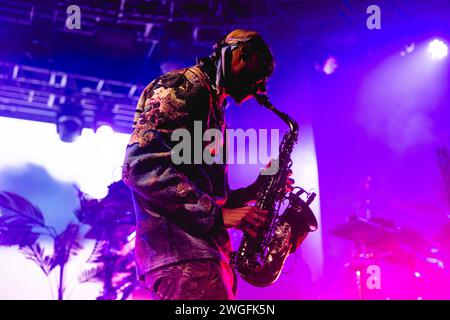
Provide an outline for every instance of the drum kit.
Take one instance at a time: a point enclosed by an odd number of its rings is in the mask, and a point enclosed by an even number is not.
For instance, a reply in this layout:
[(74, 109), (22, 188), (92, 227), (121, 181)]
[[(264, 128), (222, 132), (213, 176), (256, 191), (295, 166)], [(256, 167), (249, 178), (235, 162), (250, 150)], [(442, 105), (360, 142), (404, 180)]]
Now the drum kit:
[(377, 218), (365, 218), (351, 215), (344, 224), (339, 225), (331, 231), (332, 235), (352, 241), (354, 245), (353, 255), (349, 261), (345, 264), (353, 278), (351, 283), (357, 298), (366, 300), (405, 299), (450, 299), (450, 279), (448, 265), (450, 261), (450, 222), (443, 226), (441, 232), (433, 241), (429, 241), (415, 230), (395, 226), (393, 222)]

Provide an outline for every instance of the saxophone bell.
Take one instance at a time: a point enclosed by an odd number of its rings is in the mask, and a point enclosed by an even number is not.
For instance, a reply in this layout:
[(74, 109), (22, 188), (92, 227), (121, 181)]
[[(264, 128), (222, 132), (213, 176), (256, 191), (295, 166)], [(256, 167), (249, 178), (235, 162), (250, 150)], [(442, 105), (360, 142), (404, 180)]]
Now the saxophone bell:
[(299, 188), (301, 191), (295, 193), (291, 192), (288, 197), (289, 201), (289, 205), (282, 214), (279, 220), (281, 224), (287, 223), (290, 227), (291, 232), (290, 239), (291, 248), (290, 249), (290, 253), (294, 253), (300, 246), (310, 232), (315, 232), (318, 228), (318, 222), (309, 205), (314, 199), (316, 195), (315, 193), (309, 193), (306, 201), (300, 198), (300, 194), (305, 193), (304, 189)]

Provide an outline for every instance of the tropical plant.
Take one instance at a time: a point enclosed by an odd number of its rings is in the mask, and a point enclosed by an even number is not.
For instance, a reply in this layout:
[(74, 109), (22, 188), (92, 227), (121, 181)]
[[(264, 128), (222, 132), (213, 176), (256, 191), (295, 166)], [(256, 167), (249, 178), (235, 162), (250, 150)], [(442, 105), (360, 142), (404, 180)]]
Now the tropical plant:
[[(26, 258), (36, 263), (45, 275), (50, 279), (50, 275), (57, 269), (59, 273), (57, 289), (59, 301), (63, 299), (66, 288), (64, 278), (65, 267), (72, 257), (76, 256), (83, 249), (82, 238), (80, 234), (80, 224), (76, 223), (69, 223), (61, 233), (57, 233), (54, 228), (46, 225), (43, 215), (39, 208), (34, 205), (24, 198), (14, 193), (8, 192), (0, 192), (0, 246), (18, 246), (20, 250)], [(38, 240), (41, 236), (46, 236), (51, 238), (53, 245), (53, 252), (49, 254), (45, 253), (45, 248), (40, 244)]]
[[(103, 289), (98, 299), (126, 299), (131, 293), (137, 284), (132, 251), (130, 247), (129, 235), (134, 231), (134, 215), (132, 211), (132, 204), (129, 192), (121, 181), (110, 185), (108, 196), (102, 200), (90, 199), (77, 188), (80, 207), (74, 213), (78, 221), (69, 223), (65, 229), (59, 233), (52, 227), (46, 225), (42, 212), (28, 200), (17, 194), (10, 192), (0, 192), (0, 246), (17, 246), (27, 259), (35, 262), (49, 280), (52, 293), (54, 289), (50, 280), (57, 270), (57, 285), (58, 299), (68, 298), (71, 291), (79, 284), (95, 280), (103, 281)], [(95, 242), (91, 253), (85, 262), (86, 267), (76, 277), (76, 285), (71, 281), (65, 281), (65, 268), (72, 258), (78, 255), (88, 240)], [(52, 253), (47, 253), (45, 248), (40, 241), (40, 237), (50, 237), (54, 249)], [(86, 233), (82, 234), (80, 229), (84, 226), (89, 226), (90, 230)]]

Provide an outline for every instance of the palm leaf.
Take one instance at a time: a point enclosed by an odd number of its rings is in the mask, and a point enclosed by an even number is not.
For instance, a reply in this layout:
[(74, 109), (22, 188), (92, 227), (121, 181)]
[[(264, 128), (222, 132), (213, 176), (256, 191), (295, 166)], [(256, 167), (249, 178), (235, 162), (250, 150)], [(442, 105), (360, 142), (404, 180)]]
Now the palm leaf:
[(31, 246), (37, 239), (41, 234), (32, 229), (41, 228), (46, 228), (43, 215), (41, 211), (26, 199), (14, 193), (8, 192), (0, 192), (0, 245), (9, 246), (18, 245), (22, 247), (25, 246)]
[(80, 227), (78, 224), (70, 223), (63, 232), (56, 236), (54, 244), (54, 257), (53, 262), (52, 269), (59, 265), (61, 266), (68, 262), (70, 256), (76, 256), (83, 247), (81, 243), (81, 240), (79, 232)]
[(78, 278), (78, 280), (81, 284), (82, 283), (88, 282), (94, 279), (99, 277), (99, 275), (103, 272), (104, 268), (104, 264), (98, 264), (98, 265), (82, 271)]
[(38, 244), (40, 243), (35, 243), (34, 245), (28, 246), (23, 247), (20, 249), (21, 251), (27, 259), (34, 261), (47, 276), (50, 272), (52, 268), (53, 263), (53, 259), (52, 256), (45, 255), (45, 250)]
[(108, 242), (103, 240), (97, 240), (91, 253), (86, 262), (89, 263), (96, 263), (101, 262), (102, 259), (101, 258), (106, 254), (105, 250), (107, 249)]

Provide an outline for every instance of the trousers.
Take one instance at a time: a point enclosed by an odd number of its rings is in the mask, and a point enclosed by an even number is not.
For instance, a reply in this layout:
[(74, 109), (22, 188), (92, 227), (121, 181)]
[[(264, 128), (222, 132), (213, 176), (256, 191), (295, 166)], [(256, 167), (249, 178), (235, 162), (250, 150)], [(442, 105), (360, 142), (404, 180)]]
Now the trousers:
[(161, 267), (153, 270), (144, 274), (143, 279), (143, 285), (150, 293), (152, 300), (234, 300), (236, 295), (237, 281), (236, 275), (227, 263), (213, 259), (199, 259), (195, 260), (185, 261)]

